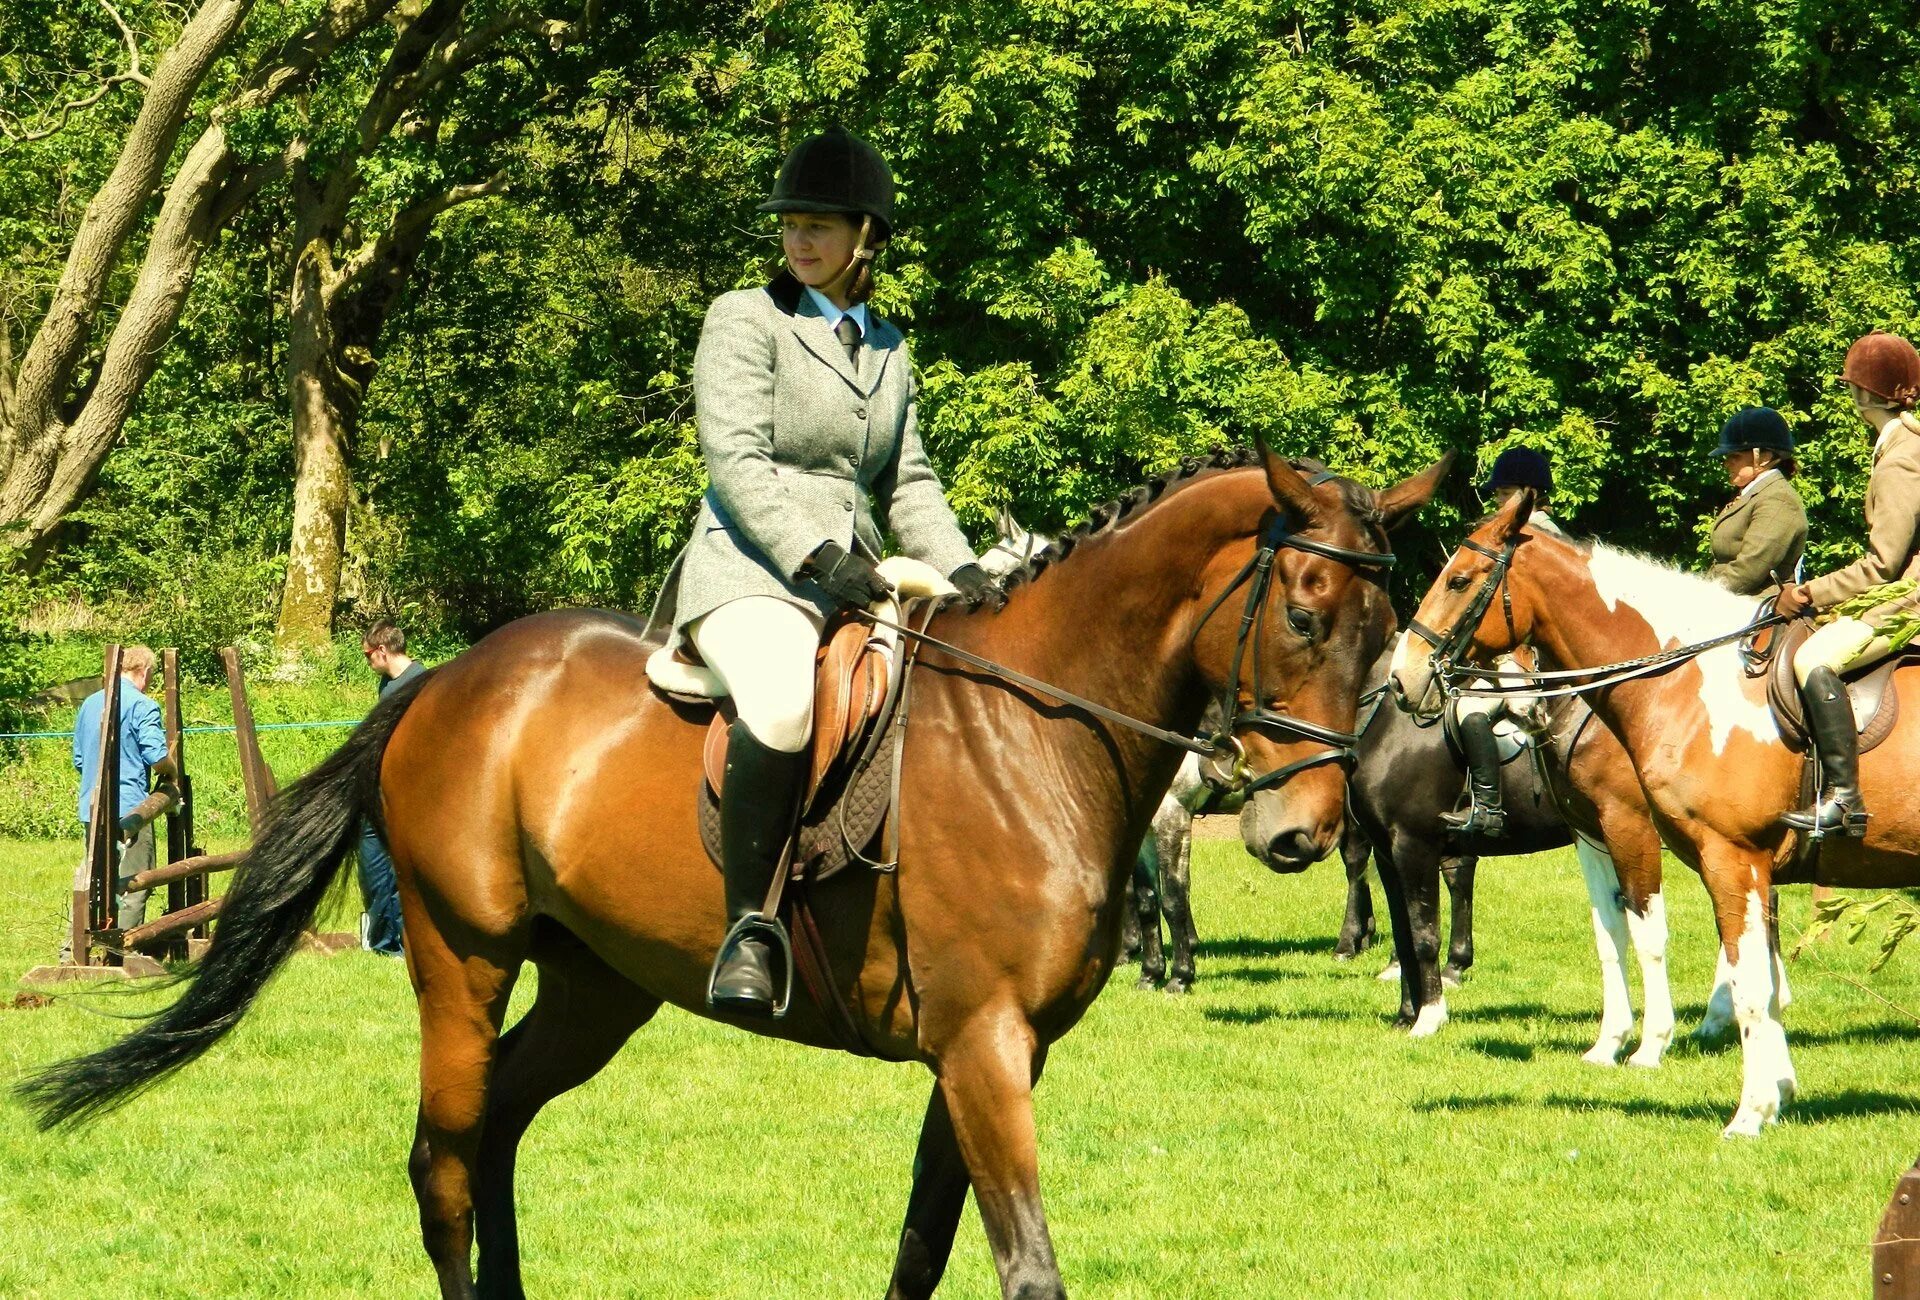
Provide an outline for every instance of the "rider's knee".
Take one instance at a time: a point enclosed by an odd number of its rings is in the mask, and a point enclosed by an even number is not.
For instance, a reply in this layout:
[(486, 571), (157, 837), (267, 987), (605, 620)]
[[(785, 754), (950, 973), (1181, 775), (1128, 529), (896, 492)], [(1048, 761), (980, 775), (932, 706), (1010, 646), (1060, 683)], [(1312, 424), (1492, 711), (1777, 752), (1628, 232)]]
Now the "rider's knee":
[(810, 685), (806, 692), (770, 692), (750, 703), (736, 696), (739, 719), (758, 741), (769, 748), (784, 753), (796, 753), (808, 747), (812, 729), (812, 702)]

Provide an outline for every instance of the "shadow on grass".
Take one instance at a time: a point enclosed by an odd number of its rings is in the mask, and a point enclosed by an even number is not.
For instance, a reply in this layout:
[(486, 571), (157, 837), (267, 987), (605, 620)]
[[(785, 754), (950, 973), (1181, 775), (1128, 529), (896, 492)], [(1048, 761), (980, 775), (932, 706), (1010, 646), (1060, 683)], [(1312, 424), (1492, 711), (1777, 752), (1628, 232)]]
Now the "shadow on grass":
[(1524, 1062), (1533, 1060), (1537, 1045), (1510, 1039), (1486, 1038), (1465, 1040), (1463, 1045), (1469, 1050), (1498, 1059)]
[(1595, 1010), (1563, 1010), (1551, 1008), (1540, 1002), (1509, 1002), (1483, 1005), (1464, 1005), (1456, 1013), (1462, 1021), (1513, 1021), (1522, 1022), (1535, 1021), (1587, 1025), (1597, 1018)]
[(1385, 1030), (1393, 1030), (1395, 1023), (1394, 1015), (1338, 1009), (1286, 1008), (1270, 1006), (1249, 1007), (1207, 1007), (1202, 1010), (1202, 1017), (1210, 1022), (1234, 1025), (1258, 1025), (1276, 1022), (1304, 1022), (1327, 1023), (1340, 1021), (1376, 1025)]
[(1208, 973), (1209, 978), (1216, 978), (1223, 981), (1257, 984), (1276, 983), (1304, 978), (1300, 972), (1270, 967), (1250, 966), (1236, 966), (1215, 971), (1210, 969)]
[[(1574, 1112), (1612, 1112), (1636, 1118), (1662, 1118), (1723, 1124), (1733, 1111), (1737, 1100), (1731, 1093), (1725, 1101), (1674, 1102), (1650, 1098), (1608, 1098), (1554, 1093), (1535, 1100), (1512, 1093), (1473, 1096), (1444, 1096), (1415, 1101), (1410, 1108), (1420, 1113), (1447, 1113), (1539, 1108), (1548, 1108)], [(1920, 1113), (1920, 1096), (1903, 1095), (1874, 1090), (1846, 1090), (1797, 1100), (1783, 1111), (1783, 1122), (1812, 1125), (1847, 1119)]]
[(1258, 938), (1250, 936), (1235, 936), (1230, 938), (1202, 940), (1194, 944), (1194, 953), (1200, 957), (1255, 957), (1318, 953), (1331, 954), (1332, 939), (1318, 937), (1308, 939), (1286, 938)]

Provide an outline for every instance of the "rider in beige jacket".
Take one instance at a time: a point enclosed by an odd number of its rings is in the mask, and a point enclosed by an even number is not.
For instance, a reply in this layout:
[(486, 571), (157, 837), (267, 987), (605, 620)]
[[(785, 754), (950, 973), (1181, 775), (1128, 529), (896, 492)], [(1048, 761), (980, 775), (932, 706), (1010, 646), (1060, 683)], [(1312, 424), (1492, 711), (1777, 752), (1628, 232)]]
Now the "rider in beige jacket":
[[(1866, 553), (1844, 568), (1782, 591), (1776, 606), (1784, 614), (1825, 611), (1901, 579), (1920, 580), (1920, 422), (1913, 410), (1920, 397), (1920, 355), (1904, 337), (1876, 332), (1860, 339), (1849, 349), (1843, 372), (1859, 416), (1876, 437), (1865, 506), (1869, 535)], [(1885, 600), (1850, 616), (1834, 618), (1805, 641), (1795, 656), (1794, 667), (1821, 764), (1823, 792), (1813, 806), (1782, 818), (1797, 829), (1864, 836), (1868, 817), (1858, 784), (1857, 736), (1851, 704), (1841, 674), (1883, 659), (1895, 648), (1896, 625), (1920, 616), (1920, 589)]]

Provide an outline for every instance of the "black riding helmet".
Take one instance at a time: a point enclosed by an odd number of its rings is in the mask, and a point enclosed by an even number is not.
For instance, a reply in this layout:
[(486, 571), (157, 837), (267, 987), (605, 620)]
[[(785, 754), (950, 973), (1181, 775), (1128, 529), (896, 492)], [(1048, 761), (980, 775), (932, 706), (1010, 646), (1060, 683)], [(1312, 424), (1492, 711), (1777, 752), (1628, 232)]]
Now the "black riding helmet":
[(1791, 432), (1784, 419), (1777, 411), (1766, 407), (1744, 407), (1728, 418), (1722, 427), (1714, 455), (1724, 457), (1755, 449), (1771, 450), (1789, 456), (1794, 455), (1795, 445)]
[(1505, 487), (1531, 488), (1544, 496), (1552, 495), (1553, 479), (1548, 459), (1539, 452), (1525, 446), (1514, 446), (1503, 451), (1496, 460), (1484, 486), (1485, 491), (1492, 492)]
[(895, 191), (894, 177), (880, 153), (871, 145), (837, 125), (797, 143), (784, 160), (770, 197), (757, 208), (762, 213), (831, 212), (870, 216), (873, 220), (872, 243), (890, 239)]

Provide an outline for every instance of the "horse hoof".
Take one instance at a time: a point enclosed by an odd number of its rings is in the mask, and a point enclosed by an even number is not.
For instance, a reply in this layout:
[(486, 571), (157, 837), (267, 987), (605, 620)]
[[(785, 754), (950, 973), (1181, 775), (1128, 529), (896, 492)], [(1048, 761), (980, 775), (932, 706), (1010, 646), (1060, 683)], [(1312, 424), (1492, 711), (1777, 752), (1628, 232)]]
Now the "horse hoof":
[(1658, 1051), (1650, 1052), (1644, 1047), (1628, 1057), (1627, 1064), (1636, 1068), (1651, 1070), (1660, 1068), (1662, 1064), (1663, 1054)]
[(1611, 1068), (1617, 1065), (1620, 1048), (1620, 1044), (1610, 1044), (1603, 1040), (1583, 1055), (1582, 1059), (1589, 1064)]
[(1168, 995), (1179, 996), (1186, 994), (1191, 989), (1188, 981), (1176, 977), (1167, 982), (1162, 991)]
[(1138, 991), (1150, 992), (1158, 989), (1158, 982), (1152, 975), (1142, 974), (1135, 986)]
[(1740, 1138), (1759, 1138), (1765, 1126), (1776, 1121), (1777, 1115), (1766, 1114), (1760, 1107), (1751, 1107), (1743, 1105), (1724, 1129), (1722, 1135), (1723, 1139)]
[(1448, 1013), (1444, 999), (1422, 1007), (1409, 1034), (1414, 1038), (1424, 1038), (1433, 1036), (1448, 1021)]
[(1729, 1037), (1735, 1026), (1731, 1020), (1721, 1021), (1703, 1020), (1690, 1037), (1699, 1045), (1717, 1045)]
[(1376, 978), (1381, 982), (1394, 982), (1401, 980), (1401, 968), (1399, 962), (1395, 961), (1389, 963)]
[(1452, 967), (1448, 967), (1442, 971), (1441, 980), (1444, 987), (1450, 989), (1458, 989), (1463, 985), (1465, 971)]

